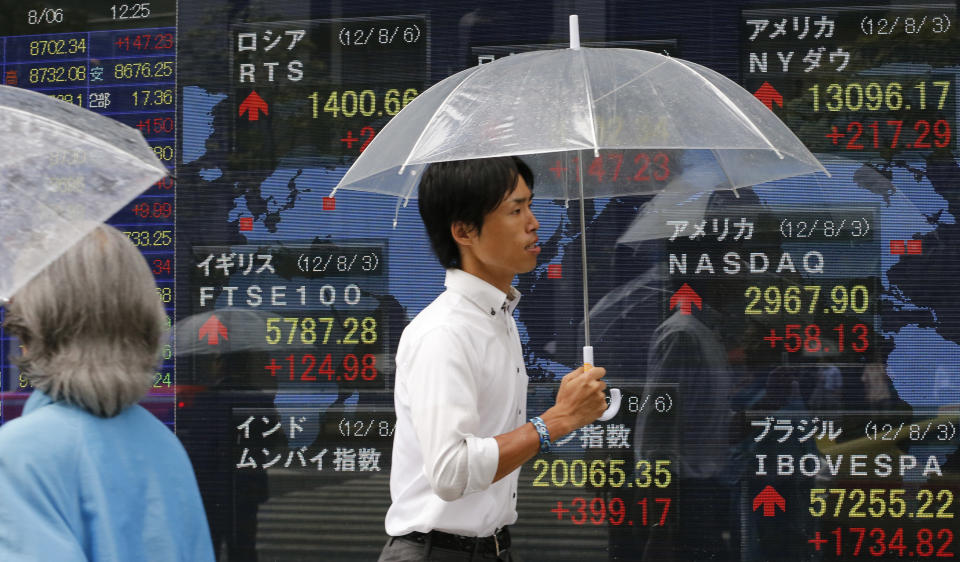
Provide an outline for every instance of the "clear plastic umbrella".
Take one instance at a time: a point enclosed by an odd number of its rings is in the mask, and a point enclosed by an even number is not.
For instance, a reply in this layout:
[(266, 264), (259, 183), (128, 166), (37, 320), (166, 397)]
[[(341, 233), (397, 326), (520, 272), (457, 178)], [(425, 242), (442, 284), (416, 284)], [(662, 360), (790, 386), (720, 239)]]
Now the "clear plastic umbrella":
[(168, 172), (138, 131), (116, 121), (46, 95), (8, 86), (0, 86), (0, 136), (4, 149), (0, 156), (0, 276), (0, 302), (7, 300), (30, 279), (90, 231)]
[[(699, 190), (732, 189), (825, 169), (797, 138), (763, 103), (731, 80), (701, 65), (651, 52), (631, 49), (579, 48), (579, 40), (572, 41), (571, 48), (523, 53), (467, 69), (447, 78), (420, 94), (382, 129), (348, 171), (335, 189), (352, 189), (413, 198), (421, 169), (431, 162), (511, 155), (552, 155), (586, 150), (599, 157), (599, 150), (620, 149), (680, 150), (697, 153), (698, 174), (706, 177)], [(655, 183), (595, 182), (585, 177), (585, 197), (602, 197), (661, 190)], [(546, 192), (537, 184), (538, 195), (566, 199), (581, 198), (577, 185), (553, 184)]]
[[(576, 16), (571, 16), (571, 48), (523, 53), (467, 69), (445, 79), (420, 94), (382, 129), (335, 187), (398, 196), (398, 206), (414, 198), (422, 169), (431, 162), (513, 155), (523, 156), (535, 171), (536, 196), (567, 200), (658, 192), (688, 169), (697, 170), (696, 188), (702, 191), (738, 188), (792, 176), (826, 170), (789, 129), (753, 95), (723, 75), (694, 63), (641, 50), (580, 48)], [(584, 265), (583, 269), (585, 353), (591, 353), (586, 272), (585, 232), (581, 232)], [(599, 160), (601, 173), (592, 173)], [(551, 172), (559, 181), (549, 181)]]

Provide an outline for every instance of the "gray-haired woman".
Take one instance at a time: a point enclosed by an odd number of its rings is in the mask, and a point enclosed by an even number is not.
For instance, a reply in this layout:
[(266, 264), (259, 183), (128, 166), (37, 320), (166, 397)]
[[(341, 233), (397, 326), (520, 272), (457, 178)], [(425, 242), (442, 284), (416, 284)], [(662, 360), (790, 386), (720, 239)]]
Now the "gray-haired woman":
[(213, 561), (208, 527), (191, 465), (178, 439), (156, 417), (135, 403), (148, 392), (166, 333), (165, 314), (149, 267), (135, 246), (119, 230), (100, 225), (15, 294), (7, 308), (6, 328), (19, 337), (25, 351), (17, 361), (35, 389), (25, 405), (22, 416), (0, 426), (0, 560), (122, 560)]

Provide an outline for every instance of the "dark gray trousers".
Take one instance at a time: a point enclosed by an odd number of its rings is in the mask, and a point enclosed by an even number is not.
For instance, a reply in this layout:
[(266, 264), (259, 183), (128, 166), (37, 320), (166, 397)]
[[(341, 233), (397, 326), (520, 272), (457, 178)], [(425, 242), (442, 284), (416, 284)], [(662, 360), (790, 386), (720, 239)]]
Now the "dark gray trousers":
[(470, 562), (489, 561), (522, 562), (521, 558), (510, 549), (501, 552), (499, 557), (492, 553), (480, 554), (475, 555), (467, 552), (442, 548), (436, 548), (428, 544), (422, 544), (396, 537), (388, 538), (377, 562)]

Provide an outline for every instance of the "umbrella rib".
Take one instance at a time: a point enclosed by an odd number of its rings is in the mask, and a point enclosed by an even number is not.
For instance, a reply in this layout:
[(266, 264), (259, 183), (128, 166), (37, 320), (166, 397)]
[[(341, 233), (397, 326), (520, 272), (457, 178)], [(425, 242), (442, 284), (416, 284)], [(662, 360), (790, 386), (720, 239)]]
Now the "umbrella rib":
[(430, 118), (426, 122), (426, 124), (419, 134), (417, 139), (405, 158), (403, 163), (398, 171), (398, 175), (402, 175), (409, 163), (411, 158), (421, 143), (430, 125), (447, 102), (458, 90), (462, 88), (465, 83), (473, 78), (478, 74), (484, 70), (484, 65), (480, 65), (478, 69), (467, 76), (449, 92), (437, 106)]
[(584, 83), (587, 100), (587, 107), (589, 111), (590, 125), (590, 129), (593, 137), (594, 157), (599, 156), (598, 136), (596, 120), (594, 110), (594, 105), (595, 101), (592, 96), (589, 73), (585, 58), (585, 52), (581, 49), (579, 53), (584, 79)]
[(405, 196), (402, 193), (397, 195), (397, 201), (395, 209), (395, 214), (393, 222), (393, 228), (396, 229), (398, 222), (399, 213), (401, 205), (401, 203), (403, 207), (406, 207), (411, 197), (416, 186), (415, 182), (410, 182), (410, 186), (407, 190)]
[(677, 59), (670, 59), (675, 61), (682, 67), (700, 80), (749, 128), (765, 142), (768, 146), (781, 159), (785, 158), (780, 151), (756, 126), (730, 99), (711, 82), (699, 73)]
[(727, 171), (724, 166), (720, 156), (715, 149), (710, 149), (720, 169), (724, 174), (727, 179), (729, 184), (732, 189), (736, 189), (738, 187), (743, 187), (735, 185), (733, 179)]
[[(67, 127), (78, 133), (78, 135), (88, 139), (94, 144), (125, 157), (133, 156), (136, 161), (146, 165), (148, 164), (132, 153), (121, 149), (97, 137), (77, 129), (70, 125), (55, 121), (36, 113), (32, 113), (18, 108), (6, 106), (4, 110), (24, 115), (34, 120), (42, 121), (57, 128)], [(152, 170), (161, 171), (166, 175), (170, 172), (162, 167), (148, 166)]]
[(628, 86), (634, 82), (642, 78), (647, 74), (655, 70), (667, 62), (663, 61), (647, 70), (623, 84), (620, 85), (595, 99), (594, 98), (594, 103), (598, 102), (602, 99)]

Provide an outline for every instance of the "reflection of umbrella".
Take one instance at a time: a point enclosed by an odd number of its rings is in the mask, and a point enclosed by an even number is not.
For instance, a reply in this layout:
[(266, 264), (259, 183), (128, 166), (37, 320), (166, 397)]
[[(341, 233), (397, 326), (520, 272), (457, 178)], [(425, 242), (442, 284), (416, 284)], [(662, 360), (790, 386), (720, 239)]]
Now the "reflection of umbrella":
[[(196, 364), (187, 377), (179, 376), (177, 384), (194, 384), (213, 386), (222, 383), (222, 377), (230, 377), (234, 385), (248, 386), (253, 383), (248, 381), (239, 383), (249, 371), (235, 369), (236, 364), (245, 367), (256, 365), (254, 371), (262, 373), (260, 360), (266, 360), (269, 352), (296, 352), (313, 347), (302, 342), (299, 336), (289, 343), (284, 339), (271, 343), (268, 336), (277, 334), (276, 330), (283, 326), (289, 334), (289, 325), (284, 325), (276, 311), (264, 311), (242, 308), (222, 308), (192, 315), (177, 322), (174, 329), (177, 356), (203, 362), (199, 368)], [(267, 329), (273, 323), (273, 333)], [(271, 316), (275, 322), (267, 324)], [(255, 387), (260, 388), (259, 382)]]
[(665, 192), (658, 194), (645, 204), (635, 220), (617, 240), (617, 244), (627, 244), (638, 243), (650, 240), (658, 240), (676, 238), (679, 227), (706, 216), (710, 193), (702, 193), (692, 194), (680, 192)]
[(175, 329), (176, 347), (179, 356), (211, 355), (223, 355), (233, 353), (250, 353), (274, 351), (281, 347), (284, 351), (313, 347), (295, 338), (289, 344), (284, 340), (281, 345), (273, 344), (268, 340), (268, 318), (278, 318), (278, 313), (242, 308), (221, 308), (208, 312), (192, 315), (177, 322)]
[(666, 295), (667, 291), (661, 287), (659, 282), (664, 273), (663, 266), (656, 266), (631, 281), (610, 291), (595, 304), (590, 311), (589, 318), (595, 329), (594, 333), (601, 337), (619, 321), (630, 317), (635, 308), (644, 304), (655, 297), (659, 299)]
[[(675, 163), (689, 162), (691, 168), (709, 168), (711, 180), (698, 185), (702, 190), (731, 189), (816, 171), (826, 171), (784, 124), (750, 93), (722, 75), (697, 64), (635, 49), (580, 49), (575, 15), (571, 17), (571, 48), (519, 54), (465, 70), (434, 85), (411, 102), (372, 141), (336, 187), (395, 195), (405, 201), (414, 196), (421, 170), (431, 162), (510, 155), (535, 155), (527, 159), (540, 178), (536, 183), (537, 195), (565, 199), (658, 192), (682, 171)], [(585, 353), (590, 349), (583, 208), (581, 204), (581, 238), (584, 266)], [(541, 181), (552, 172), (559, 182)]]
[(116, 121), (46, 95), (8, 86), (0, 86), (0, 136), (6, 149), (0, 156), (0, 254), (0, 299), (6, 300), (33, 276), (91, 230), (167, 173), (138, 131)]

